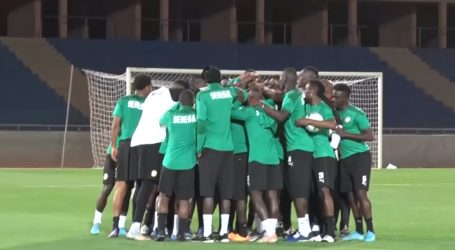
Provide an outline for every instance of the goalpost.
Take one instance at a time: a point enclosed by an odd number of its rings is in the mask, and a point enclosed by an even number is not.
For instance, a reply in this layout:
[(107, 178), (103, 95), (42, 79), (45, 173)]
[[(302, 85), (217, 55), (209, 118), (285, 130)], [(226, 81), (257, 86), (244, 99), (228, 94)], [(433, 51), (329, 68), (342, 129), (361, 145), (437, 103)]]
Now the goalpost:
[[(138, 68), (128, 67), (125, 74), (117, 75), (85, 70), (89, 86), (90, 116), (90, 131), (93, 157), (95, 162), (95, 167), (103, 166), (106, 155), (106, 148), (110, 141), (111, 126), (112, 120), (112, 112), (116, 102), (122, 95), (131, 94), (134, 77), (139, 74), (148, 74), (151, 78), (155, 87), (167, 86), (174, 81), (180, 79), (188, 79), (192, 76), (201, 75), (202, 69), (147, 68)], [(329, 80), (334, 84), (343, 83), (350, 85), (352, 89), (351, 100), (353, 104), (364, 110), (367, 114), (372, 126), (374, 135), (374, 140), (368, 143), (372, 153), (373, 167), (379, 168), (383, 168), (382, 155), (383, 102), (383, 74), (380, 72), (319, 72), (321, 78)], [(274, 77), (278, 77), (282, 71), (263, 71), (257, 70), (256, 74), (264, 80)], [(226, 76), (231, 78), (239, 76), (244, 70), (221, 70), (223, 76)]]

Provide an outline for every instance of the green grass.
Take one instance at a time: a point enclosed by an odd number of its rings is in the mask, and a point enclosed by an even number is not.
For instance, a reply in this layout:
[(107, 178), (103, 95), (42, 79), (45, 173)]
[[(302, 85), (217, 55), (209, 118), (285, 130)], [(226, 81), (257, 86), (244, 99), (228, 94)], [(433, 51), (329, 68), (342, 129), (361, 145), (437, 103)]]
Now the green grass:
[(455, 169), (415, 169), (390, 171), (386, 170), (373, 171), (370, 196), (373, 203), (375, 228), (377, 233), (377, 241), (370, 244), (361, 242), (353, 243), (340, 242), (330, 245), (319, 243), (290, 244), (283, 242), (269, 246), (260, 245), (256, 243), (240, 244), (220, 244), (136, 242), (123, 239), (110, 240), (106, 237), (111, 225), (111, 208), (109, 203), (104, 216), (101, 235), (95, 237), (89, 235), (95, 202), (101, 188), (102, 173), (98, 170), (56, 170), (40, 169), (36, 170), (20, 169), (0, 170), (0, 249), (66, 250), (77, 249), (105, 249), (114, 250), (155, 248), (160, 249), (175, 249), (200, 250), (217, 248), (221, 250), (228, 249), (300, 249), (304, 248), (325, 249), (398, 249), (402, 250), (433, 249), (455, 249), (455, 237), (453, 233), (455, 226)]

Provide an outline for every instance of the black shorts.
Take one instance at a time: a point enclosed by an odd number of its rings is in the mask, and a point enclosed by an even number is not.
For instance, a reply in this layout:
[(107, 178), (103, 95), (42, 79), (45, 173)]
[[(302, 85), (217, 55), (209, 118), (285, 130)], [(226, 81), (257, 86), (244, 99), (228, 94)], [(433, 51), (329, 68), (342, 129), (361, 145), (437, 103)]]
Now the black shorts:
[(116, 162), (112, 159), (111, 154), (107, 154), (106, 157), (104, 164), (103, 173), (103, 184), (106, 185), (114, 185), (115, 183), (115, 176)]
[(313, 164), (313, 177), (316, 183), (318, 192), (320, 192), (321, 188), (326, 187), (331, 190), (335, 190), (336, 180), (338, 173), (337, 160), (334, 158), (327, 157), (318, 158), (314, 159)]
[(248, 163), (248, 153), (239, 153), (234, 155), (234, 191), (232, 199), (237, 201), (241, 200), (245, 200), (247, 195), (247, 185)]
[(278, 165), (266, 165), (255, 161), (249, 163), (248, 168), (248, 173), (247, 182), (249, 191), (262, 191), (275, 190), (279, 190), (283, 188), (283, 184), (282, 171)]
[(232, 163), (234, 159), (232, 151), (221, 151), (205, 148), (201, 151), (201, 156), (199, 160), (199, 189), (201, 197), (214, 197), (216, 188), (219, 192), (219, 196), (221, 200), (233, 199), (234, 187), (234, 164)]
[(356, 191), (362, 189), (369, 190), (370, 177), (371, 171), (371, 155), (370, 150), (362, 153), (358, 153), (351, 156), (342, 160), (341, 159), (340, 178), (340, 186), (341, 192), (347, 192)]
[(131, 140), (130, 139), (126, 140), (122, 140), (119, 145), (118, 150), (117, 161), (117, 165), (116, 169), (115, 176), (116, 181), (133, 181), (137, 180), (137, 153), (136, 148), (131, 148), (130, 145)]
[(160, 180), (158, 187), (159, 192), (164, 194), (170, 197), (175, 193), (175, 198), (179, 200), (186, 200), (190, 199), (194, 197), (194, 168), (189, 170), (172, 170), (162, 166)]
[(288, 190), (289, 194), (292, 199), (301, 198), (308, 199), (310, 195), (312, 184), (312, 165), (314, 160), (313, 157), (313, 153), (301, 150), (296, 150), (288, 152), (288, 160), (285, 171), (286, 175), (285, 178), (286, 186)]
[(155, 144), (141, 145), (136, 147), (138, 156), (138, 179), (143, 180), (151, 180), (157, 184), (158, 184), (160, 176), (160, 172), (164, 156), (159, 153), (160, 143)]

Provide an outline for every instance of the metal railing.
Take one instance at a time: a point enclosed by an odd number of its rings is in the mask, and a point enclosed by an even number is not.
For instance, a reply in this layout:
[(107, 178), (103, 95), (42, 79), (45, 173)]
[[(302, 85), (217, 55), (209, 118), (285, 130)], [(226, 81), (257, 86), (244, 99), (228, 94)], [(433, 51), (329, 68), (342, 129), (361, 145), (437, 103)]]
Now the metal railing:
[(400, 134), (419, 135), (438, 135), (455, 134), (455, 128), (383, 128), (383, 134)]
[[(38, 124), (0, 124), (0, 130), (13, 131), (64, 131), (65, 127), (65, 125), (60, 125)], [(68, 125), (68, 131), (89, 131), (90, 129), (90, 125)]]
[[(422, 27), (417, 27), (417, 47), (421, 47), (426, 48), (424, 47), (438, 48), (439, 46), (439, 28), (437, 27), (432, 27), (420, 26)], [(447, 47), (455, 47), (455, 27), (448, 27), (446, 30), (447, 43)]]
[[(349, 45), (349, 26), (346, 24), (329, 24), (328, 27), (328, 45), (332, 46), (343, 45)], [(362, 42), (362, 30), (364, 30), (368, 28), (368, 26), (364, 25), (358, 25), (357, 28), (357, 42), (356, 46), (361, 46)], [(339, 36), (340, 37), (345, 39), (340, 40)]]
[(179, 41), (200, 41), (201, 33), (201, 20), (192, 20), (170, 19), (166, 20), (154, 18), (142, 18), (141, 21), (142, 25), (141, 26), (142, 40), (156, 40), (160, 39), (162, 29), (168, 28), (169, 32), (169, 39)]
[[(114, 33), (114, 23), (109, 21), (108, 17), (90, 16), (67, 16), (68, 33), (68, 37), (93, 38), (103, 38), (112, 37)], [(43, 16), (43, 23), (49, 21), (56, 22), (58, 28), (59, 16)], [(81, 32), (74, 32), (75, 30), (79, 30)], [(78, 27), (79, 29), (72, 29)]]
[[(383, 134), (398, 134), (421, 135), (430, 135), (428, 134), (440, 135), (455, 134), (455, 128), (383, 128)], [(0, 124), (0, 130), (9, 131), (63, 131), (65, 126), (66, 125), (60, 125), (38, 124)], [(90, 125), (68, 125), (68, 131), (74, 131), (81, 132), (90, 131)]]

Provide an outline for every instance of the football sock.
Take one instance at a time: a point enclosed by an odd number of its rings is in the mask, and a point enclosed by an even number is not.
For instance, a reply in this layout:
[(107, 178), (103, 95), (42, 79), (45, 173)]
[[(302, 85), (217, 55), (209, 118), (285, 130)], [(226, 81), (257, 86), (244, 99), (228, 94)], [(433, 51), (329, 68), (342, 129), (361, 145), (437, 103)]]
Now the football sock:
[(358, 217), (360, 218), (355, 218), (356, 230), (358, 233), (363, 235), (364, 233), (363, 224), (362, 217)]
[(307, 213), (304, 218), (298, 218), (298, 230), (301, 235), (305, 237), (309, 237), (308, 236), (311, 231), (309, 219), (309, 215)]
[(125, 228), (126, 220), (126, 216), (122, 215), (119, 216), (118, 227), (121, 228)]
[(95, 210), (95, 216), (94, 214), (93, 224), (101, 224), (102, 218), (102, 212), (100, 212), (97, 210)]
[(374, 232), (373, 224), (372, 219), (372, 218), (367, 219), (366, 217), (365, 220), (368, 232), (369, 231)]
[(113, 229), (119, 228), (119, 217), (113, 217)]
[(204, 237), (209, 237), (212, 233), (212, 225), (213, 215), (211, 214), (203, 214), (203, 227), (204, 234), (203, 232)]
[(178, 230), (179, 226), (179, 222), (178, 215), (175, 214), (174, 217), (174, 221), (173, 226), (172, 235), (177, 235)]

